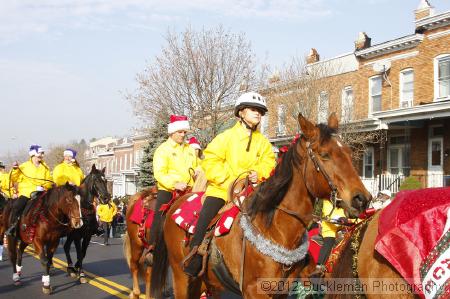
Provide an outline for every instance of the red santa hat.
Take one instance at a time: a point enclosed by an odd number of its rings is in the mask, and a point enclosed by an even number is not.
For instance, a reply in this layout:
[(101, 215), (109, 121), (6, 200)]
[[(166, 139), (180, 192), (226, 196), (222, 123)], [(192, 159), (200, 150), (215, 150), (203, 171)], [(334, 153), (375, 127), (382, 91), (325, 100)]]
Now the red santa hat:
[(189, 140), (189, 144), (192, 148), (201, 150), (201, 147), (199, 142), (195, 137), (191, 137)]
[(170, 118), (170, 122), (168, 126), (168, 133), (171, 134), (177, 131), (183, 130), (187, 131), (191, 129), (190, 128), (187, 116), (171, 115)]

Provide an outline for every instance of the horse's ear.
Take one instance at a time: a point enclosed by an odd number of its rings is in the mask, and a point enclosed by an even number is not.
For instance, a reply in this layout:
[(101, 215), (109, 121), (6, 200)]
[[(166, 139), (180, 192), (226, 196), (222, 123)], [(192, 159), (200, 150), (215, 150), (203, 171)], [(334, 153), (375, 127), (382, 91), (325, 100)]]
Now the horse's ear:
[(335, 112), (334, 112), (329, 116), (328, 121), (328, 127), (335, 130), (338, 130), (339, 122), (337, 116)]
[(91, 168), (91, 171), (95, 171), (96, 169), (95, 163), (94, 163)]
[(298, 117), (298, 121), (302, 131), (305, 136), (308, 140), (314, 138), (316, 132), (316, 128), (315, 125), (308, 120), (300, 113), (299, 113)]
[(102, 170), (103, 176), (105, 174), (106, 168), (105, 166)]

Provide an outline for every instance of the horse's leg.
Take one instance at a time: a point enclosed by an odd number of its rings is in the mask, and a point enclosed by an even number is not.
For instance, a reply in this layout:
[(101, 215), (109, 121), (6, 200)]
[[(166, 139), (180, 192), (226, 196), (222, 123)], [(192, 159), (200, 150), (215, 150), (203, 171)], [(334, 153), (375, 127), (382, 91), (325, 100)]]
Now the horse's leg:
[(73, 233), (69, 233), (66, 238), (66, 240), (64, 244), (64, 251), (66, 256), (67, 264), (67, 272), (72, 276), (74, 275), (75, 271), (73, 267), (73, 263), (71, 257), (70, 250), (73, 239), (74, 234)]
[(150, 288), (151, 270), (152, 269), (151, 267), (147, 267), (145, 271), (145, 288), (146, 286), (145, 297), (147, 299), (151, 299), (150, 292)]
[(42, 277), (42, 282), (43, 284), (42, 289), (44, 294), (50, 294), (51, 292), (50, 277), (50, 268), (52, 259), (59, 242), (59, 239), (55, 239), (57, 240), (53, 240), (46, 245), (46, 250), (41, 252), (41, 263), (44, 269), (44, 274)]
[(87, 234), (86, 235), (82, 237), (81, 254), (77, 263), (78, 263), (80, 280), (80, 283), (85, 283), (87, 282), (83, 269), (83, 261), (86, 255), (87, 249), (90, 243), (91, 236), (89, 230), (87, 230)]
[[(139, 274), (141, 266), (139, 263), (139, 261), (143, 251), (143, 247), (138, 238), (137, 233), (137, 229), (132, 228), (132, 225), (137, 226), (134, 224), (129, 224), (130, 226), (128, 229), (128, 238), (124, 241), (128, 243), (130, 254), (130, 262), (129, 260), (130, 271), (132, 275), (133, 283), (133, 289), (131, 295), (130, 293), (130, 298), (139, 298), (140, 292), (141, 294), (139, 283)], [(146, 289), (147, 287), (147, 271), (146, 272)], [(150, 285), (150, 278), (148, 278), (148, 285)], [(147, 295), (147, 288), (146, 293)]]
[(19, 245), (17, 251), (18, 254), (17, 255), (16, 269), (19, 276), (21, 276), (22, 272), (22, 263), (23, 253), (25, 249), (28, 245), (28, 244), (22, 241), (19, 241)]
[(8, 242), (8, 248), (7, 246), (9, 256), (13, 271), (13, 280), (15, 285), (20, 285), (20, 276), (17, 272), (16, 264), (17, 262), (17, 240), (16, 238), (12, 236), (8, 236), (7, 238)]

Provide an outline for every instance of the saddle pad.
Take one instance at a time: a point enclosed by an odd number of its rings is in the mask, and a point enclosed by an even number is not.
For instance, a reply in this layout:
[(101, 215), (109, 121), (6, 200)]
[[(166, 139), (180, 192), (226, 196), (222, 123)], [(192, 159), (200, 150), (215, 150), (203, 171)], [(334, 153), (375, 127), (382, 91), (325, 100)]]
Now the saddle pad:
[(317, 263), (321, 247), (321, 245), (316, 241), (314, 237), (319, 235), (320, 230), (319, 228), (316, 228), (309, 230), (308, 233), (309, 246), (308, 251), (315, 263)]
[[(202, 192), (192, 194), (176, 211), (175, 211), (171, 217), (177, 224), (181, 228), (190, 234), (194, 234), (195, 229), (202, 206), (201, 199), (204, 193)], [(234, 205), (222, 213), (219, 219), (215, 228), (214, 235), (219, 236), (223, 235), (229, 232), (235, 218), (239, 214), (239, 209)]]
[(400, 192), (390, 204), (380, 213), (378, 235), (376, 240), (375, 249), (385, 258), (389, 261), (392, 265), (417, 292), (423, 299), (426, 296), (421, 292), (422, 288), (422, 284), (420, 272), (421, 265), (427, 260), (443, 235), (447, 220), (447, 213), (450, 207), (450, 188), (430, 188), (418, 190)]
[(137, 224), (141, 224), (144, 218), (146, 211), (147, 210), (148, 215), (145, 222), (145, 228), (150, 228), (153, 221), (154, 215), (154, 210), (151, 209), (145, 209), (143, 205), (143, 199), (141, 196), (136, 202), (133, 207), (132, 216), (131, 214), (130, 220), (135, 223)]

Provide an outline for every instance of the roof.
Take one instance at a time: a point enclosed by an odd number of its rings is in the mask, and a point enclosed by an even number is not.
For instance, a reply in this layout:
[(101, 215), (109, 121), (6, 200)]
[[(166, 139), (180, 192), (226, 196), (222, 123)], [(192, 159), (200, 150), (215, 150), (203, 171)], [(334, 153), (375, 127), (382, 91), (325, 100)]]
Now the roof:
[(424, 34), (413, 34), (378, 44), (362, 50), (355, 51), (355, 55), (362, 58), (367, 59), (378, 56), (393, 52), (411, 48), (416, 47), (424, 38)]

